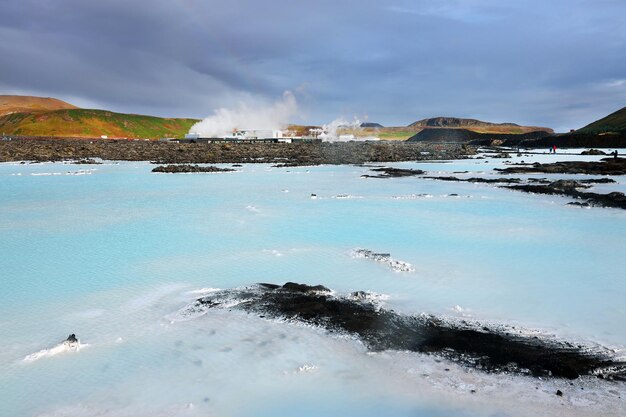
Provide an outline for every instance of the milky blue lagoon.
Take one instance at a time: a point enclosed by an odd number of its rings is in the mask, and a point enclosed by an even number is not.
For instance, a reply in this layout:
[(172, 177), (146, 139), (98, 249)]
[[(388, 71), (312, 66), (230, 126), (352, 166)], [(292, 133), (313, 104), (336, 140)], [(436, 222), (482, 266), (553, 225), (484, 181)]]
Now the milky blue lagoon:
[[(96, 165), (0, 163), (0, 380), (0, 416), (449, 416), (622, 415), (626, 405), (624, 385), (585, 377), (574, 382), (482, 373), (426, 355), (403, 352), (369, 353), (359, 341), (302, 325), (272, 321), (225, 309), (187, 320), (177, 313), (193, 300), (215, 288), (232, 288), (260, 282), (323, 284), (341, 294), (364, 289), (378, 294), (386, 307), (408, 314), (430, 313), (449, 318), (510, 325), (567, 340), (606, 347), (622, 355), (626, 346), (626, 211), (602, 208), (587, 209), (566, 205), (568, 198), (525, 194), (484, 184), (442, 182), (414, 177), (382, 179), (363, 178), (369, 167), (341, 166), (274, 168), (268, 165), (245, 165), (232, 173), (175, 175), (150, 173), (153, 165), (141, 162)], [(491, 169), (505, 163), (490, 158), (447, 162), (391, 164), (397, 167), (422, 169), (433, 175), (496, 176)], [(413, 266), (413, 272), (397, 272), (382, 263), (351, 256), (356, 247), (386, 253)], [(76, 333), (84, 346), (79, 350), (23, 360), (27, 356), (56, 346), (71, 333)], [(596, 160), (600, 157), (534, 155), (513, 158), (544, 161), (560, 159)], [(626, 177), (614, 177), (619, 183), (593, 187), (599, 192), (626, 191)]]

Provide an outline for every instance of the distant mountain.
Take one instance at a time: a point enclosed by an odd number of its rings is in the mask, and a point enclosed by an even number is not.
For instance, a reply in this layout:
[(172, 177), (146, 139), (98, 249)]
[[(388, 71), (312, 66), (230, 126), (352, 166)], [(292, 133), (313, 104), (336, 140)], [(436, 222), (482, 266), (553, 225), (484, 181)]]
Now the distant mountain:
[(495, 123), (482, 121), (475, 119), (468, 119), (453, 117), (435, 117), (416, 121), (406, 127), (414, 129), (447, 128), (460, 128), (481, 133), (491, 133), (516, 134), (527, 133), (533, 131), (543, 131), (553, 133), (552, 129), (544, 127), (528, 126), (523, 126), (513, 123)]
[(499, 124), (495, 123), (481, 121), (476, 119), (468, 119), (452, 117), (436, 117), (434, 118), (422, 119), (407, 126), (412, 127), (436, 127), (457, 128), (473, 126), (520, 126), (513, 123), (503, 123)]
[(360, 126), (362, 128), (383, 128), (384, 126), (378, 123), (368, 122), (363, 122), (365, 123), (361, 123)]
[(35, 112), (66, 109), (77, 109), (77, 107), (61, 100), (53, 98), (49, 98), (29, 96), (5, 95), (0, 95), (0, 116), (13, 113), (31, 112)]
[(542, 138), (550, 135), (550, 133), (543, 131), (534, 131), (523, 133), (481, 133), (466, 129), (454, 128), (428, 128), (421, 131), (408, 139), (407, 142), (429, 142), (456, 143), (485, 142), (481, 144), (487, 145), (497, 140), (501, 143), (508, 140), (529, 140)]
[(575, 131), (578, 133), (593, 133), (597, 134), (608, 133), (616, 133), (626, 131), (626, 107), (625, 107), (617, 111), (584, 127)]

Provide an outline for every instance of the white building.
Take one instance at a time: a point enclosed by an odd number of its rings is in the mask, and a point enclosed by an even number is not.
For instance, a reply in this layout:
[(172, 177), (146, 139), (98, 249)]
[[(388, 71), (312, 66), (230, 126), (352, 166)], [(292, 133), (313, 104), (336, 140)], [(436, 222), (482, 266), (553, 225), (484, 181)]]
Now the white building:
[(225, 139), (276, 139), (283, 138), (283, 132), (280, 130), (273, 130), (251, 129), (234, 129), (232, 133), (224, 136)]

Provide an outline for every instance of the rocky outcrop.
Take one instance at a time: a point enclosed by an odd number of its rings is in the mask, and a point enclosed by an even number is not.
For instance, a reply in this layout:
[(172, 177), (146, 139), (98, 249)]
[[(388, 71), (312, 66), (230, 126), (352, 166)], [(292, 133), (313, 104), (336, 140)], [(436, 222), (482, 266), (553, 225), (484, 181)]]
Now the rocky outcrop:
[(582, 375), (593, 375), (604, 378), (626, 381), (626, 363), (617, 361), (608, 350), (586, 348), (580, 345), (536, 336), (527, 336), (513, 328), (502, 326), (496, 327), (464, 321), (455, 322), (430, 315), (403, 315), (382, 307), (361, 291), (344, 296), (335, 295), (327, 287), (288, 283), (284, 285), (264, 284), (232, 290), (222, 290), (198, 299), (180, 313), (192, 315), (219, 308), (238, 309), (268, 319), (290, 320), (322, 327), (333, 333), (349, 334), (358, 337), (370, 351), (396, 350), (421, 352), (447, 358), (486, 372), (500, 372), (528, 374), (538, 377), (554, 377), (574, 379)]
[(209, 173), (228, 172), (232, 172), (236, 170), (227, 168), (221, 168), (213, 166), (204, 166), (185, 164), (179, 164), (177, 165), (168, 165), (156, 167), (151, 171), (157, 173)]

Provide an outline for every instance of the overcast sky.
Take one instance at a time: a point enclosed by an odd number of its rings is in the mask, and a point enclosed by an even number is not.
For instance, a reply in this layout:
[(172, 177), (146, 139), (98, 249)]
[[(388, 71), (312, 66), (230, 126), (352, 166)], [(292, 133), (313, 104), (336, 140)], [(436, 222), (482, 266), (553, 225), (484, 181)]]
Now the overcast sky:
[(358, 116), (387, 125), (405, 125), (422, 118), (437, 116), (471, 117), (489, 121), (548, 126), (561, 131), (582, 126), (626, 105), (626, 0), (419, 0), (359, 1), (239, 0), (4, 0), (0, 2), (0, 94), (21, 94), (57, 97), (80, 106), (165, 116), (205, 117), (218, 108), (244, 103), (274, 102), (290, 89), (298, 99), (299, 113), (292, 122), (320, 124), (341, 116)]

